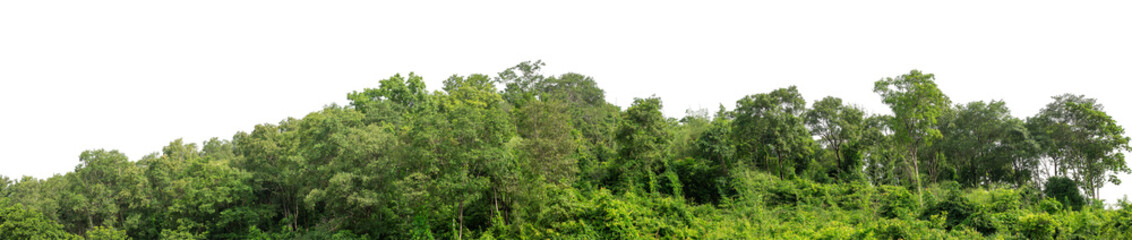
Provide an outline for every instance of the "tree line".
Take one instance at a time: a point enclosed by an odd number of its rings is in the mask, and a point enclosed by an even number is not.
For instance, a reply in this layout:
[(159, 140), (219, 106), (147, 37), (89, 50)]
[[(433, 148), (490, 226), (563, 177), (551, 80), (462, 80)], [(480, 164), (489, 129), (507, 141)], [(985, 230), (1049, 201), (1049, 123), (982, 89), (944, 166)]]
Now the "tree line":
[(0, 177), (0, 239), (441, 239), (806, 238), (967, 238), (971, 237), (1084, 238), (1127, 236), (1132, 209), (1105, 210), (1096, 192), (1106, 184), (1121, 184), (1116, 174), (1130, 172), (1122, 153), (1130, 148), (1123, 129), (1095, 99), (1073, 94), (1058, 95), (1035, 116), (1016, 118), (1000, 100), (954, 103), (938, 88), (933, 74), (916, 71), (875, 81), (874, 90), (894, 114), (871, 114), (832, 95), (808, 104), (795, 86), (744, 96), (729, 110), (721, 104), (717, 111), (691, 110), (683, 118), (664, 117), (660, 97), (637, 98), (625, 110), (606, 101), (603, 91), (591, 77), (575, 73), (548, 76), (541, 73), (542, 61), (524, 62), (496, 74), (454, 75), (444, 80), (440, 90), (428, 91), (422, 78), (412, 73), (380, 80), (377, 87), (348, 93), (349, 105), (331, 105), (300, 118), (288, 118), (276, 124), (260, 124), (227, 140), (215, 138), (199, 144), (175, 140), (160, 151), (132, 161), (116, 150), (84, 150), (74, 171), (44, 179)]

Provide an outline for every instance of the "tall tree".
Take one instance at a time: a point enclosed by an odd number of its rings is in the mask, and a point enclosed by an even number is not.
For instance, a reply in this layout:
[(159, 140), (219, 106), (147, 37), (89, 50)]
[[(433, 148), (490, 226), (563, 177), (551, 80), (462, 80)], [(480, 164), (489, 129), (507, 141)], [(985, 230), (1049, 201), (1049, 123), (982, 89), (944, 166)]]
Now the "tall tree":
[(805, 101), (794, 85), (790, 87), (777, 89), (769, 93), (763, 93), (746, 96), (738, 101), (734, 116), (732, 135), (736, 146), (738, 158), (749, 161), (757, 167), (775, 173), (781, 178), (786, 178), (788, 174), (800, 173), (808, 167), (809, 158), (813, 153), (814, 142), (804, 122)]
[(578, 171), (576, 159), (571, 156), (576, 152), (578, 141), (576, 137), (564, 104), (556, 100), (549, 100), (545, 101), (532, 101), (521, 108), (515, 110), (513, 114), (518, 133), (523, 139), (522, 145), (523, 153), (529, 160), (530, 168), (551, 182), (568, 184), (572, 183)]
[(671, 139), (667, 147), (666, 155), (670, 159), (683, 159), (689, 157), (696, 157), (698, 153), (695, 142), (707, 129), (710, 126), (711, 118), (706, 109), (701, 109), (697, 110), (687, 109), (683, 117), (669, 128), (669, 135)]
[(960, 105), (940, 118), (940, 132), (946, 137), (932, 147), (941, 154), (955, 167), (957, 180), (967, 186), (979, 186), (997, 182), (1004, 182), (1019, 185), (1030, 180), (1032, 171), (1037, 167), (1034, 156), (1037, 152), (1039, 146), (1026, 129), (1023, 121), (1010, 115), (1010, 112), (1003, 101), (994, 101), (988, 102), (978, 101)]
[(119, 228), (137, 229), (142, 223), (140, 211), (151, 203), (147, 193), (149, 183), (143, 175), (143, 170), (128, 160), (125, 155), (115, 150), (99, 150), (84, 151), (80, 156), (80, 165), (76, 166), (75, 172), (66, 175), (69, 188), (65, 191), (61, 203), (64, 213), (64, 222), (71, 227), (73, 232), (81, 233), (99, 226), (109, 226)]
[(716, 163), (720, 168), (722, 176), (727, 176), (729, 169), (734, 163), (735, 149), (732, 143), (731, 129), (731, 121), (730, 112), (721, 104), (715, 115), (711, 120), (711, 122), (695, 141), (694, 143), (697, 154), (695, 157), (712, 161)]
[(865, 176), (875, 185), (896, 185), (901, 184), (903, 179), (911, 179), (913, 174), (909, 172), (910, 167), (902, 167), (900, 166), (910, 165), (906, 160), (907, 156), (906, 149), (900, 146), (891, 129), (892, 115), (871, 115), (865, 119), (865, 124), (862, 133), (862, 139), (865, 147), (861, 153), (865, 166)]
[(620, 178), (622, 186), (626, 190), (630, 191), (639, 190), (646, 190), (651, 193), (657, 192), (659, 186), (656, 174), (659, 169), (664, 148), (668, 140), (666, 128), (668, 124), (661, 111), (662, 107), (661, 99), (654, 97), (648, 98), (636, 98), (633, 103), (622, 115), (622, 119), (615, 134), (615, 138), (619, 146), (619, 161), (617, 167), (621, 174)]
[(311, 113), (305, 117), (298, 131), (303, 157), (308, 165), (305, 177), (315, 180), (310, 182), (311, 189), (305, 193), (303, 200), (307, 207), (317, 211), (318, 217), (315, 227), (331, 232), (345, 229), (352, 230), (357, 233), (387, 236), (389, 232), (376, 230), (388, 229), (395, 231), (395, 228), (380, 228), (404, 222), (388, 206), (394, 206), (389, 202), (398, 200), (391, 196), (393, 192), (390, 182), (397, 177), (396, 171), (402, 167), (391, 160), (398, 148), (393, 128), (385, 124), (365, 124), (365, 115), (353, 109), (331, 106), (319, 112)]
[(384, 122), (392, 124), (400, 124), (412, 115), (430, 107), (429, 93), (425, 88), (423, 78), (413, 73), (409, 73), (407, 77), (402, 77), (400, 73), (386, 79), (380, 80), (378, 88), (366, 88), (361, 92), (353, 91), (346, 96), (350, 101), (350, 106), (366, 115), (367, 122)]
[[(0, 198), (8, 198), (12, 203), (21, 204), (29, 209), (37, 211), (49, 219), (57, 221), (61, 221), (60, 215), (65, 214), (75, 214), (62, 203), (67, 203), (64, 197), (70, 195), (69, 177), (62, 175), (55, 175), (46, 179), (39, 179), (29, 176), (24, 176), (18, 180), (9, 182), (7, 187), (0, 191)], [(72, 230), (80, 230), (70, 226), (66, 226)]]
[(14, 203), (4, 197), (0, 196), (0, 240), (33, 239), (83, 239), (83, 238), (65, 231), (62, 224), (53, 221), (37, 210), (27, 207), (22, 204)]
[(304, 207), (303, 198), (309, 190), (307, 179), (302, 177), (306, 167), (305, 161), (299, 154), (298, 146), (300, 137), (296, 131), (303, 120), (290, 118), (277, 125), (271, 124), (262, 124), (256, 125), (251, 133), (239, 132), (233, 137), (234, 151), (243, 157), (233, 161), (232, 165), (251, 174), (250, 184), (258, 204), (270, 206), (274, 212), (280, 214), (271, 220), (279, 222), (278, 229), (267, 230), (300, 230), (305, 229), (304, 219), (310, 218), (311, 212)]
[(526, 61), (499, 73), (495, 80), (507, 87), (500, 93), (510, 108), (520, 109), (529, 102), (558, 102), (562, 104), (564, 112), (568, 115), (572, 127), (580, 133), (582, 141), (578, 144), (578, 166), (581, 178), (587, 180), (581, 183), (587, 186), (606, 178), (603, 164), (610, 163), (616, 154), (614, 146), (613, 133), (617, 127), (620, 108), (605, 101), (604, 92), (591, 77), (575, 73), (568, 73), (557, 76), (544, 76), (539, 72), (545, 63), (538, 61)]
[(515, 107), (521, 107), (527, 103), (535, 99), (542, 94), (545, 77), (539, 72), (545, 64), (540, 60), (536, 61), (525, 61), (517, 65), (507, 69), (499, 73), (495, 81), (502, 83), (505, 87), (501, 95), (504, 100)]
[(1053, 97), (1054, 101), (1045, 107), (1035, 116), (1027, 119), (1027, 123), (1042, 144), (1043, 148), (1043, 155), (1047, 161), (1046, 171), (1048, 175), (1070, 177), (1079, 183), (1089, 197), (1098, 198), (1098, 189), (1107, 183), (1121, 184), (1115, 174), (1132, 172), (1126, 164), (1122, 151), (1129, 150), (1129, 138), (1124, 136), (1124, 129), (1104, 111), (1104, 107), (1094, 99), (1079, 95), (1065, 94)]
[(409, 179), (427, 179), (431, 184), (413, 186), (431, 188), (426, 192), (435, 197), (429, 205), (436, 208), (420, 209), (432, 213), (438, 218), (454, 220), (454, 226), (439, 229), (453, 229), (453, 232), (445, 232), (456, 238), (463, 238), (466, 231), (485, 228), (489, 218), (486, 205), (473, 205), (482, 200), (489, 187), (492, 166), (499, 166), (494, 162), (506, 159), (505, 143), (515, 135), (515, 129), (503, 107), (505, 103), (489, 77), (478, 73), (464, 77), (455, 75), (444, 81), (443, 93), (435, 93), (436, 109), (415, 119), (412, 131), (409, 135), (409, 142), (412, 146), (410, 157), (423, 161), (416, 165), (422, 167), (420, 174), (410, 175)]
[(174, 236), (182, 236), (196, 239), (237, 238), (243, 237), (248, 227), (263, 223), (272, 216), (272, 211), (267, 209), (258, 209), (254, 202), (253, 189), (249, 184), (252, 174), (230, 166), (228, 162), (233, 161), (230, 143), (214, 139), (205, 142), (208, 151), (199, 150), (196, 144), (184, 143), (180, 138), (165, 146), (160, 156), (155, 155), (147, 156), (138, 162), (146, 167), (146, 174), (153, 187), (154, 201), (152, 205), (159, 212), (148, 219), (152, 232), (134, 233), (137, 238), (168, 238)]
[(865, 122), (864, 113), (860, 108), (842, 104), (841, 98), (827, 97), (814, 103), (812, 109), (805, 114), (807, 124), (815, 135), (819, 137), (822, 145), (833, 153), (836, 169), (840, 175), (851, 174), (858, 171), (861, 163), (855, 161), (860, 160), (857, 153), (860, 148), (862, 134)]
[(596, 81), (592, 78), (584, 75), (573, 73), (567, 73), (559, 76), (547, 78), (541, 86), (541, 94), (539, 98), (545, 100), (562, 102), (571, 121), (572, 127), (580, 133), (582, 140), (578, 147), (578, 161), (580, 177), (590, 181), (583, 181), (584, 185), (598, 183), (607, 176), (602, 166), (606, 164), (612, 164), (616, 156), (615, 137), (614, 133), (619, 125), (621, 108), (606, 101), (604, 90), (598, 87)]
[[(930, 146), (934, 141), (943, 137), (937, 127), (937, 119), (950, 105), (950, 99), (940, 91), (935, 82), (934, 74), (925, 74), (917, 70), (913, 70), (909, 73), (893, 78), (881, 79), (875, 83), (874, 91), (882, 97), (885, 104), (889, 105), (894, 114), (891, 124), (897, 138), (907, 149), (918, 192), (922, 188), (921, 179), (919, 175), (920, 168), (917, 150), (923, 146)], [(922, 204), (922, 193), (917, 193), (920, 197)]]

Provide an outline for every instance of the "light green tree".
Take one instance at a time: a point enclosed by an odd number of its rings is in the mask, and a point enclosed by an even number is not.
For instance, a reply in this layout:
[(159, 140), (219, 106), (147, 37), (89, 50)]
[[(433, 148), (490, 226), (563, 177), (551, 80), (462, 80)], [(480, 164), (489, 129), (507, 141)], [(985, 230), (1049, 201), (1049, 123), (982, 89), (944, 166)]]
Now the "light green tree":
[(896, 137), (907, 149), (907, 156), (911, 164), (913, 179), (916, 183), (919, 198), (922, 205), (922, 192), (918, 191), (922, 188), (920, 173), (921, 172), (918, 150), (924, 146), (930, 146), (934, 141), (943, 137), (937, 126), (939, 116), (950, 107), (950, 99), (940, 91), (935, 82), (934, 74), (925, 74), (917, 70), (913, 70), (909, 73), (893, 78), (881, 79), (875, 83), (874, 91), (883, 98), (883, 102), (889, 106), (894, 114), (891, 125)]
[(1054, 101), (1045, 107), (1035, 116), (1027, 119), (1027, 124), (1042, 146), (1042, 154), (1048, 162), (1047, 175), (1069, 177), (1078, 182), (1088, 197), (1098, 198), (1098, 189), (1107, 183), (1120, 184), (1121, 180), (1115, 174), (1132, 172), (1126, 164), (1123, 152), (1129, 150), (1129, 138), (1124, 135), (1124, 129), (1104, 111), (1104, 107), (1094, 99), (1079, 95), (1066, 94), (1053, 97)]
[(64, 226), (47, 218), (41, 213), (33, 209), (28, 208), (21, 204), (13, 203), (7, 198), (0, 196), (0, 240), (49, 239), (81, 239), (83, 238), (63, 230)]
[(80, 165), (76, 166), (75, 171), (66, 175), (67, 183), (67, 190), (63, 194), (60, 202), (63, 219), (71, 228), (73, 232), (81, 233), (98, 226), (106, 226), (127, 229), (140, 229), (143, 222), (141, 212), (153, 202), (148, 191), (149, 183), (144, 176), (144, 170), (128, 160), (125, 155), (115, 150), (91, 150), (83, 152), (80, 156)]

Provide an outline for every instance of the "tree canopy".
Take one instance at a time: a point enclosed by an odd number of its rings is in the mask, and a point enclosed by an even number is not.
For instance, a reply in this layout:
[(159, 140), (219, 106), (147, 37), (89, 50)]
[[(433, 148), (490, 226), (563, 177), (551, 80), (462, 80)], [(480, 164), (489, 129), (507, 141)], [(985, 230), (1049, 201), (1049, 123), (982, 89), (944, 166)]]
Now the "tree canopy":
[(81, 152), (74, 171), (44, 179), (0, 177), (0, 239), (781, 239), (1127, 239), (1132, 237), (1132, 202), (1105, 203), (1098, 199), (1098, 188), (1122, 182), (1115, 175), (1131, 172), (1123, 157), (1130, 144), (1122, 128), (1096, 99), (1074, 94), (1058, 95), (1034, 117), (1014, 117), (1004, 101), (994, 100), (953, 104), (937, 85), (935, 75), (916, 70), (874, 82), (874, 90), (894, 114), (872, 114), (835, 96), (818, 97), (810, 106), (796, 86), (752, 93), (711, 113), (705, 109), (691, 109), (681, 118), (663, 116), (664, 102), (657, 96), (638, 98), (624, 108), (609, 103), (594, 78), (578, 73), (544, 75), (541, 61), (528, 61), (494, 74), (451, 75), (431, 92), (420, 75), (398, 74), (376, 82), (377, 86), (347, 93), (347, 105), (331, 104), (301, 117), (256, 125), (227, 139), (214, 138), (198, 144), (176, 139), (154, 153), (132, 160), (116, 150), (95, 149)]

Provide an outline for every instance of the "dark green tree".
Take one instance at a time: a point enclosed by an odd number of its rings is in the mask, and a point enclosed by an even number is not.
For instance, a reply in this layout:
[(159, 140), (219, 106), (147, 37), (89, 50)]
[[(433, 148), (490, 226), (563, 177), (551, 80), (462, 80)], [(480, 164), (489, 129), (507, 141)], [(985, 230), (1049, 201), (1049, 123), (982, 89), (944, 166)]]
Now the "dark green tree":
[(92, 150), (83, 152), (80, 156), (80, 165), (76, 166), (75, 171), (66, 175), (67, 185), (60, 201), (61, 220), (73, 233), (81, 233), (99, 226), (106, 226), (139, 231), (143, 223), (142, 214), (143, 209), (152, 204), (152, 200), (148, 193), (149, 183), (145, 177), (144, 170), (128, 160), (125, 155), (115, 150)]
[(858, 173), (862, 163), (860, 153), (865, 125), (864, 112), (857, 107), (843, 104), (841, 98), (827, 97), (814, 103), (812, 109), (805, 114), (805, 119), (813, 134), (820, 138), (819, 142), (832, 154), (837, 175), (846, 177)]
[(1038, 165), (1036, 156), (1039, 146), (1026, 128), (1023, 121), (1010, 115), (1010, 112), (1003, 101), (994, 101), (988, 102), (978, 101), (960, 105), (939, 118), (941, 135), (947, 136), (933, 146), (934, 152), (942, 153), (953, 166), (957, 174), (956, 180), (967, 186), (984, 186), (994, 183), (1002, 182), (1020, 185), (1030, 180)]
[(662, 164), (663, 152), (668, 140), (667, 131), (668, 124), (661, 111), (662, 107), (661, 99), (654, 97), (649, 98), (636, 98), (633, 103), (622, 115), (622, 119), (615, 134), (615, 139), (620, 148), (618, 152), (619, 159), (616, 167), (620, 174), (620, 186), (627, 191), (646, 190), (651, 193), (657, 192), (660, 186), (656, 175)]
[(13, 203), (8, 199), (4, 197), (0, 197), (0, 240), (49, 239), (74, 239), (78, 240), (83, 238), (64, 231), (64, 226), (56, 222), (49, 219), (41, 213), (33, 209), (27, 208), (21, 204)]
[(814, 142), (803, 117), (805, 110), (805, 101), (794, 85), (790, 87), (777, 89), (769, 93), (764, 93), (746, 96), (737, 102), (737, 108), (733, 113), (732, 130), (733, 142), (736, 146), (737, 157), (760, 169), (774, 173), (782, 179), (805, 171), (813, 154)]
[(1129, 138), (1124, 135), (1124, 129), (1104, 111), (1104, 107), (1094, 99), (1079, 95), (1066, 94), (1053, 97), (1054, 101), (1046, 106), (1035, 116), (1027, 119), (1028, 127), (1036, 136), (1042, 147), (1042, 155), (1047, 161), (1048, 175), (1070, 177), (1079, 183), (1089, 197), (1098, 199), (1098, 189), (1108, 183), (1121, 184), (1115, 174), (1132, 172), (1127, 165), (1122, 152), (1129, 150)]
[(1043, 191), (1046, 197), (1052, 198), (1058, 201), (1065, 206), (1074, 209), (1079, 209), (1083, 206), (1085, 202), (1084, 198), (1079, 189), (1077, 182), (1065, 177), (1055, 176), (1047, 179), (1044, 185)]
[(735, 148), (732, 142), (733, 139), (731, 135), (732, 130), (730, 112), (721, 104), (719, 109), (711, 120), (711, 122), (693, 143), (697, 153), (694, 157), (711, 161), (718, 165), (721, 172), (720, 176), (727, 176), (730, 168), (734, 166)]
[(249, 227), (264, 223), (273, 213), (254, 204), (253, 188), (249, 184), (253, 175), (229, 165), (234, 156), (231, 144), (214, 138), (206, 142), (208, 152), (199, 150), (196, 144), (185, 143), (179, 138), (163, 148), (161, 155), (148, 156), (139, 161), (140, 165), (146, 166), (146, 176), (152, 187), (153, 201), (150, 205), (156, 211), (144, 221), (151, 225), (147, 231), (137, 232), (136, 237), (145, 238), (180, 236), (197, 239), (242, 238)]
[(253, 192), (257, 204), (269, 207), (275, 215), (271, 218), (272, 222), (281, 223), (275, 229), (263, 228), (269, 231), (281, 231), (285, 230), (296, 231), (306, 229), (306, 224), (301, 222), (313, 215), (304, 205), (303, 199), (309, 190), (308, 179), (302, 177), (306, 167), (305, 161), (298, 153), (299, 137), (296, 130), (301, 122), (300, 119), (289, 118), (278, 125), (268, 124), (256, 125), (252, 133), (240, 132), (233, 137), (234, 152), (243, 157), (232, 162), (233, 166), (251, 174), (251, 180), (249, 184)]

